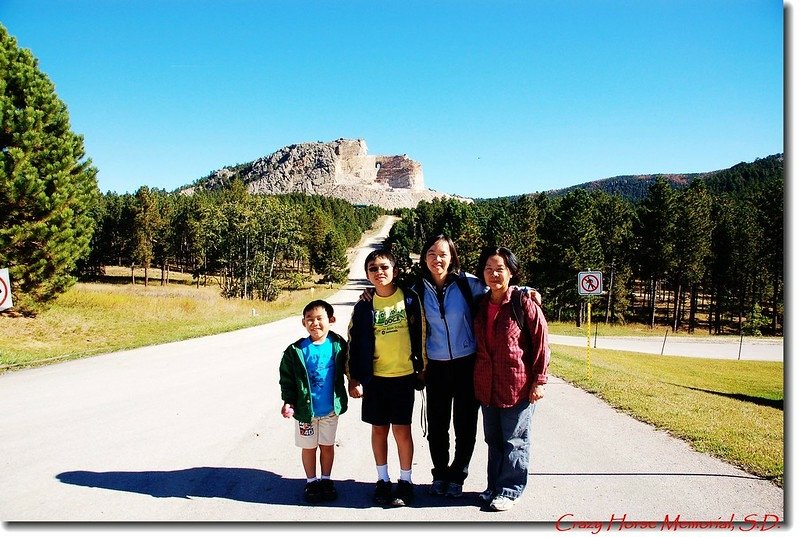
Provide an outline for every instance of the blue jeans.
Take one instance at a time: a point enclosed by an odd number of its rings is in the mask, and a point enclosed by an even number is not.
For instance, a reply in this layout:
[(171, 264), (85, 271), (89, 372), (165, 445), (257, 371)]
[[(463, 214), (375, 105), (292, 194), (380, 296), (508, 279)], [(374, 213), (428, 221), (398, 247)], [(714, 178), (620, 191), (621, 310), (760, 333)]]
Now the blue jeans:
[(487, 489), (494, 494), (516, 499), (521, 495), (527, 483), (530, 454), (530, 427), (535, 405), (526, 401), (509, 408), (498, 408), (481, 405), (485, 438), (488, 448), (487, 480), (488, 484)]

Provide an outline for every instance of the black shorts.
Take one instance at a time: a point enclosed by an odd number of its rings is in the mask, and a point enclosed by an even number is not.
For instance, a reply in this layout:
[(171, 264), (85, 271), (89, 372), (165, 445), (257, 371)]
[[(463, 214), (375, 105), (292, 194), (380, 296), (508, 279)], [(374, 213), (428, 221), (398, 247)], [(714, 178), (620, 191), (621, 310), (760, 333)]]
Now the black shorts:
[(414, 388), (415, 374), (399, 377), (373, 377), (364, 387), (362, 403), (362, 421), (374, 425), (383, 426), (392, 424), (401, 425), (410, 425), (412, 417), (415, 398), (415, 392)]

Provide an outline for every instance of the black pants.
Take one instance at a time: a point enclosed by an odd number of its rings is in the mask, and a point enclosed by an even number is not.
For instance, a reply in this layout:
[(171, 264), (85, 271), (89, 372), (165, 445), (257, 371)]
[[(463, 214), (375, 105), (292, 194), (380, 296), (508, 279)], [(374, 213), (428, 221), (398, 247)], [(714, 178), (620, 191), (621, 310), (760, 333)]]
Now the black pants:
[[(463, 484), (468, 472), (468, 467), (475, 447), (479, 404), (474, 395), (473, 373), (475, 357), (471, 356), (445, 361), (428, 360), (426, 376), (428, 439), (433, 467), (432, 472), (434, 480)], [(455, 445), (454, 456), (450, 465), (450, 437), (449, 433), (451, 416), (453, 422), (455, 437)]]

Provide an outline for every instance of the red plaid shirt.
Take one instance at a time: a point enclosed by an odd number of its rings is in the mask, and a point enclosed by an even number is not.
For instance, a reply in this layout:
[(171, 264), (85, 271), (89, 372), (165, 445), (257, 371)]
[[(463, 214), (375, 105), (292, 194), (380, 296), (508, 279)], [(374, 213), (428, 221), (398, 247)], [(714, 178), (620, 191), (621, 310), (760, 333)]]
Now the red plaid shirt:
[[(481, 404), (501, 408), (512, 407), (529, 398), (530, 391), (535, 384), (543, 384), (547, 382), (547, 371), (550, 358), (547, 323), (541, 308), (526, 294), (522, 294), (522, 303), (526, 316), (526, 328), (529, 333), (529, 338), (523, 335), (514, 318), (510, 299), (512, 290), (517, 287), (511, 286), (502, 302), (494, 324), (488, 322), (488, 310), (489, 294), (485, 295), (480, 305), (474, 321), (477, 351), (474, 373), (475, 395)], [(493, 333), (489, 339), (487, 331), (493, 325)]]

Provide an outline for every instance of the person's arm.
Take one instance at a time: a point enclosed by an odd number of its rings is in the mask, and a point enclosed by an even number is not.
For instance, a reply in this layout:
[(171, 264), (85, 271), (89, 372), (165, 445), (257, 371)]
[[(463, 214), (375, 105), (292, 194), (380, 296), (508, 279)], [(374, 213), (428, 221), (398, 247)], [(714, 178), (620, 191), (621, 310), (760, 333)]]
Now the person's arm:
[[(360, 398), (363, 394), (363, 388), (359, 380), (356, 378), (360, 373), (358, 369), (358, 346), (353, 344), (353, 334), (357, 329), (356, 321), (359, 311), (357, 304), (353, 311), (348, 329), (348, 336), (346, 348), (347, 351), (346, 366), (345, 370), (348, 381), (348, 393), (351, 398)], [(371, 287), (369, 290), (374, 291)]]
[(373, 287), (367, 287), (369, 288), (365, 288), (361, 295), (359, 296), (359, 300), (368, 302), (372, 300), (374, 296), (375, 290)]
[(530, 402), (535, 402), (543, 397), (543, 386), (548, 380), (548, 367), (550, 359), (550, 350), (548, 340), (548, 326), (541, 307), (529, 295), (528, 300), (523, 300), (526, 318), (526, 326), (529, 332), (533, 355), (532, 360), (532, 367), (533, 383), (529, 396)]
[(281, 412), (284, 417), (289, 417), (285, 414), (287, 405), (293, 408), (297, 398), (297, 394), (295, 376), (296, 374), (294, 366), (294, 351), (292, 347), (288, 347), (284, 352), (279, 367), (279, 379), (281, 391), (281, 397), (284, 403)]

